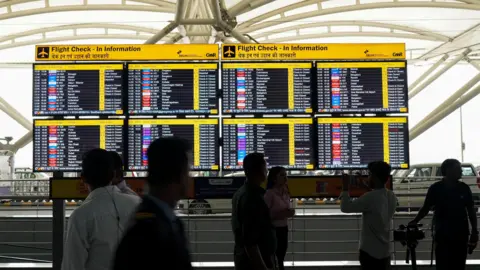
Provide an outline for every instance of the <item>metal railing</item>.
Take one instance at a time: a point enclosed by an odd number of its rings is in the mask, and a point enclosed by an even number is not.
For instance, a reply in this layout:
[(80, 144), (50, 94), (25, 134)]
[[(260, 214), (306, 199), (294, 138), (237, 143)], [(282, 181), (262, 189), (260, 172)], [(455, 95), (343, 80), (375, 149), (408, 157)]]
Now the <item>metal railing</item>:
[[(337, 198), (317, 198), (312, 200), (307, 199), (295, 202), (296, 214), (289, 222), (290, 231), (289, 236), (289, 248), (286, 261), (293, 262), (309, 262), (316, 261), (329, 262), (333, 265), (341, 261), (357, 261), (361, 221), (360, 215), (347, 215), (340, 213)], [(52, 262), (52, 240), (53, 236), (52, 219), (53, 211), (52, 202), (42, 193), (45, 191), (34, 187), (48, 187), (48, 181), (39, 184), (40, 180), (32, 180), (32, 184), (26, 180), (20, 180), (24, 183), (16, 183), (11, 190), (16, 192), (0, 196), (3, 200), (0, 206), (0, 216), (3, 220), (0, 224), (0, 262)], [(230, 207), (221, 208), (221, 203), (217, 203), (213, 200), (207, 200), (210, 204), (213, 214), (205, 215), (193, 214), (188, 208), (190, 201), (183, 201), (187, 206), (177, 211), (186, 225), (191, 245), (191, 251), (194, 261), (209, 263), (218, 262), (227, 264), (233, 260), (233, 237), (230, 226)], [(410, 213), (414, 206), (418, 208), (423, 203), (424, 195), (418, 190), (426, 190), (428, 186), (415, 184), (412, 180), (409, 185), (411, 193), (405, 192), (398, 194), (400, 205), (407, 207), (406, 211), (397, 213), (393, 222), (395, 227), (406, 223), (413, 218), (414, 213)], [(418, 259), (428, 261), (430, 257), (431, 240), (426, 239), (418, 246)], [(392, 243), (392, 259), (400, 261), (405, 259), (405, 250), (401, 245)], [(68, 201), (65, 210), (66, 218), (72, 212), (81, 201), (77, 202)], [(468, 259), (480, 260), (480, 252), (476, 251)], [(425, 222), (428, 236), (432, 235), (428, 230), (431, 222), (428, 217)], [(323, 204), (307, 203), (310, 201), (323, 201)], [(223, 200), (223, 205), (228, 205), (230, 200)]]

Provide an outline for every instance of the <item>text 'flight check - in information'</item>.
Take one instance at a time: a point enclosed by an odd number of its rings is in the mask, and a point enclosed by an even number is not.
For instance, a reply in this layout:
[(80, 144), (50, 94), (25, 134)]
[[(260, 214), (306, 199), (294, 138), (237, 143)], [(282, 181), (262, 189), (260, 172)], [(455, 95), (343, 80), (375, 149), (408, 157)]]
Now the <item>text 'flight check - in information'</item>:
[(218, 89), (218, 65), (206, 63), (158, 64), (128, 64), (128, 105), (130, 114), (218, 114), (217, 87)]
[(406, 117), (380, 117), (346, 118), (317, 118), (318, 146), (318, 156), (319, 168), (327, 169), (356, 168), (366, 168), (369, 162), (382, 160), (388, 163), (394, 168), (408, 168), (409, 162), (409, 156), (408, 125)]
[(359, 112), (407, 112), (408, 106), (408, 93), (406, 66), (406, 62), (329, 62), (327, 63), (317, 62), (317, 99), (318, 107), (316, 111), (326, 113)]
[(224, 63), (222, 66), (222, 83), (223, 97), (222, 101), (223, 113), (312, 113), (311, 80), (311, 71), (312, 63)]
[(33, 80), (33, 115), (76, 115), (123, 114), (123, 64), (117, 64), (37, 64), (34, 65)]
[(34, 171), (79, 171), (84, 153), (95, 148), (100, 148), (116, 152), (123, 156), (123, 128), (124, 120), (34, 120)]
[(238, 170), (243, 168), (243, 159), (248, 153), (259, 152), (264, 154), (269, 167), (276, 166), (282, 166), (289, 169), (314, 169), (314, 152), (312, 140), (313, 121), (312, 118), (268, 118), (243, 119), (238, 118), (236, 119), (223, 119), (223, 153), (222, 157), (223, 169), (228, 170)]
[(128, 123), (127, 169), (132, 170), (146, 170), (148, 166), (147, 155), (148, 148), (152, 141), (160, 137), (169, 137), (173, 136), (185, 139), (193, 146), (193, 170), (219, 170), (219, 133), (218, 129), (219, 119), (130, 119)]

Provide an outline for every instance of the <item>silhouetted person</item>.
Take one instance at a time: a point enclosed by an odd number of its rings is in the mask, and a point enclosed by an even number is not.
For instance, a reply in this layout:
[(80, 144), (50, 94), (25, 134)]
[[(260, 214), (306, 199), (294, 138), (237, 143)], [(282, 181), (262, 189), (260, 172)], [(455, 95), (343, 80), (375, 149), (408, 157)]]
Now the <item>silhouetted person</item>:
[(276, 241), (275, 232), (270, 215), (270, 211), (265, 202), (264, 197), (265, 190), (260, 185), (267, 180), (267, 165), (264, 159), (264, 155), (259, 153), (251, 153), (246, 156), (243, 161), (243, 166), (246, 177), (246, 182), (234, 195), (232, 201), (232, 218), (231, 222), (235, 240), (234, 253), (235, 270), (259, 270), (272, 269), (275, 264), (275, 259)]
[(277, 241), (276, 256), (280, 270), (284, 270), (284, 261), (288, 246), (288, 218), (294, 217), (295, 210), (290, 208), (290, 196), (287, 181), (288, 179), (286, 170), (282, 167), (274, 167), (270, 169), (267, 180), (267, 189), (264, 197), (266, 203), (269, 208), (273, 224), (275, 228)]
[(140, 197), (124, 194), (115, 186), (111, 185), (112, 181), (115, 176), (112, 155), (103, 149), (93, 149), (85, 154), (82, 163), (82, 179), (86, 184), (90, 192), (88, 196), (82, 204), (73, 211), (68, 221), (65, 249), (62, 265), (62, 270), (102, 270), (111, 268), (116, 248), (125, 230), (126, 225), (140, 202)]
[(137, 196), (138, 194), (128, 187), (124, 178), (123, 167), (123, 162), (121, 157), (118, 153), (114, 151), (110, 151), (111, 154), (114, 162), (115, 176), (114, 181), (113, 179), (112, 184), (117, 186), (120, 190), (123, 193)]
[[(426, 216), (430, 210), (434, 209), (434, 218), (433, 216), (435, 249), (436, 269), (441, 270), (461, 270), (465, 269), (469, 243), (472, 250), (476, 247), (478, 239), (477, 220), (472, 193), (468, 185), (463, 182), (459, 181), (462, 176), (462, 170), (461, 163), (455, 159), (446, 159), (441, 166), (442, 180), (432, 184), (428, 190), (423, 207), (419, 211), (415, 219), (409, 223), (416, 224)], [(468, 221), (469, 219), (472, 229), (469, 241), (469, 227)]]
[(118, 248), (113, 269), (117, 270), (150, 269), (187, 270), (192, 269), (187, 238), (182, 221), (175, 215), (174, 210), (178, 200), (185, 197), (189, 179), (189, 173), (191, 162), (191, 149), (189, 144), (182, 139), (171, 137), (164, 137), (154, 141), (148, 149), (148, 175), (147, 180), (149, 188), (149, 194), (145, 196), (137, 211), (133, 224), (128, 230)]
[(391, 166), (382, 161), (368, 163), (368, 168), (369, 171), (368, 184), (371, 190), (352, 202), (349, 193), (350, 175), (343, 175), (343, 191), (341, 197), (341, 211), (345, 213), (362, 213), (362, 223), (360, 243), (359, 258), (362, 270), (377, 270), (390, 269), (390, 232), (392, 219), (394, 215), (397, 204), (397, 199), (393, 192), (384, 188), (390, 177)]

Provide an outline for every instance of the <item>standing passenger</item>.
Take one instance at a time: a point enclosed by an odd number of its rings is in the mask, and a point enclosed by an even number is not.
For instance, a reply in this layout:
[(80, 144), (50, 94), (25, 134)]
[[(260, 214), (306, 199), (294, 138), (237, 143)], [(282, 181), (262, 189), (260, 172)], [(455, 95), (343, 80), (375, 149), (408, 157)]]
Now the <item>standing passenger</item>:
[(382, 161), (372, 162), (368, 164), (369, 176), (369, 186), (372, 190), (366, 193), (354, 201), (350, 201), (349, 192), (350, 176), (344, 175), (343, 179), (343, 189), (341, 201), (341, 211), (345, 213), (362, 213), (362, 222), (360, 244), (359, 258), (362, 270), (379, 270), (390, 269), (390, 232), (392, 219), (397, 205), (397, 201), (396, 197), (392, 191), (385, 188), (385, 186), (390, 177), (391, 169), (390, 165)]
[(122, 193), (137, 196), (138, 194), (128, 187), (124, 178), (123, 167), (123, 162), (121, 157), (118, 153), (114, 151), (110, 151), (111, 154), (114, 162), (115, 176), (114, 180), (113, 180), (112, 184), (117, 186), (120, 190)]
[[(472, 193), (469, 186), (465, 183), (461, 181), (462, 175), (462, 166), (459, 160), (453, 159), (446, 159), (440, 167), (443, 179), (432, 184), (428, 189), (424, 204), (410, 225), (415, 225), (427, 215), (430, 210), (434, 209), (433, 223), (434, 221), (434, 236), (436, 267), (437, 270), (462, 270), (466, 268), (467, 253), (471, 251), (476, 247), (478, 240), (477, 216), (475, 211)], [(470, 223), (471, 233), (469, 227), (469, 220)]]
[(265, 201), (270, 210), (270, 214), (276, 231), (277, 244), (276, 255), (279, 267), (280, 270), (284, 270), (284, 259), (287, 251), (288, 243), (288, 218), (294, 217), (295, 210), (290, 208), (290, 197), (287, 182), (287, 173), (284, 167), (274, 167), (270, 169), (267, 180), (267, 190), (265, 194)]
[(126, 224), (140, 202), (138, 197), (121, 193), (117, 187), (111, 185), (114, 175), (114, 170), (113, 161), (110, 153), (102, 149), (93, 149), (85, 154), (82, 163), (82, 179), (87, 185), (90, 192), (88, 196), (82, 204), (73, 211), (68, 221), (64, 256), (62, 263), (62, 270), (103, 270), (110, 269), (117, 245), (122, 237)]
[(236, 270), (265, 270), (274, 268), (275, 264), (276, 237), (269, 211), (264, 199), (265, 190), (260, 186), (267, 179), (267, 166), (263, 154), (259, 153), (251, 153), (246, 156), (243, 161), (243, 166), (246, 177), (246, 182), (234, 195), (232, 201), (232, 220), (231, 220), (235, 243), (234, 250), (234, 262)]
[(164, 137), (154, 141), (148, 148), (148, 175), (147, 180), (149, 188), (149, 194), (145, 196), (135, 216), (134, 224), (128, 230), (117, 250), (113, 270), (156, 269), (181, 270), (192, 270), (191, 261), (187, 239), (182, 221), (174, 214), (174, 209), (180, 199), (185, 197), (188, 185), (191, 162), (191, 149), (188, 143), (181, 139), (173, 137)]

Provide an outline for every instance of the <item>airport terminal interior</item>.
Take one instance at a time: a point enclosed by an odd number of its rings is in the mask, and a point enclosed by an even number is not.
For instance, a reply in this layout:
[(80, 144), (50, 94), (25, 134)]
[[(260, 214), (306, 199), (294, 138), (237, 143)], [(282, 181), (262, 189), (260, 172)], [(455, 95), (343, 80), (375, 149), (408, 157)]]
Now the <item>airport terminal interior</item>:
[[(186, 227), (194, 269), (234, 269), (233, 256), (234, 239), (231, 227), (232, 196), (244, 183), (243, 158), (251, 152), (263, 152), (269, 167), (282, 166), (287, 170), (293, 217), (288, 220), (288, 248), (285, 260), (286, 269), (358, 269), (361, 214), (344, 214), (340, 209), (343, 173), (352, 174), (350, 194), (354, 201), (368, 191), (363, 184), (368, 174), (367, 165), (373, 161), (386, 161), (393, 168), (387, 186), (399, 198), (391, 227), (392, 231), (413, 219), (423, 205), (428, 188), (442, 179), (441, 164), (447, 158), (458, 159), (462, 165), (462, 180), (470, 187), (477, 211), (480, 204), (480, 14), (480, 0), (0, 0), (0, 268), (61, 270), (67, 223), (71, 213), (82, 204), (89, 192), (80, 177), (82, 157), (88, 149), (101, 148), (119, 153), (122, 158), (126, 184), (140, 196), (147, 193), (147, 148), (157, 137), (176, 136), (187, 140), (193, 148), (191, 174), (186, 197), (178, 202), (175, 211)], [(417, 269), (432, 269), (432, 216), (431, 212), (422, 222), (426, 237), (416, 247)], [(411, 269), (412, 261), (406, 261), (407, 247), (392, 239), (390, 252), (393, 269)], [(480, 251), (478, 247), (467, 259), (467, 269), (480, 269)]]

